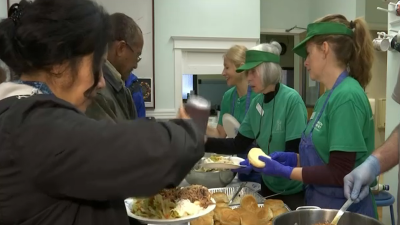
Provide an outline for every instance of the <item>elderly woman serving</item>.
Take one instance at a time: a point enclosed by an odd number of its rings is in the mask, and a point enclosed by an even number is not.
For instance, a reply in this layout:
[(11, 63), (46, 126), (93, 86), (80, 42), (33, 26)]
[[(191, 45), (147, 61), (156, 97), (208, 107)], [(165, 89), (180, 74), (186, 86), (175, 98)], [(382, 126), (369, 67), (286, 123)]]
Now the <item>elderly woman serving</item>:
[[(256, 140), (257, 145), (267, 154), (273, 157), (279, 157), (279, 153), (284, 151), (297, 153), (302, 131), (305, 129), (307, 120), (307, 112), (303, 100), (297, 92), (284, 84), (280, 83), (282, 71), (280, 64), (280, 57), (281, 47), (277, 41), (256, 46), (246, 52), (246, 63), (237, 69), (238, 72), (246, 71), (247, 75), (247, 79), (252, 90), (257, 93), (263, 93), (253, 99), (246, 115), (240, 127), (238, 134), (235, 138), (207, 138), (206, 151), (222, 154), (234, 154), (241, 153)], [(291, 208), (295, 208), (304, 204), (304, 195), (302, 191), (302, 183), (279, 177), (269, 177), (262, 175), (262, 187), (261, 194), (265, 196), (277, 193), (282, 193), (277, 198), (282, 200)], [(237, 173), (249, 173), (252, 167), (247, 167), (250, 169), (240, 169)], [(242, 163), (248, 164), (248, 159)]]

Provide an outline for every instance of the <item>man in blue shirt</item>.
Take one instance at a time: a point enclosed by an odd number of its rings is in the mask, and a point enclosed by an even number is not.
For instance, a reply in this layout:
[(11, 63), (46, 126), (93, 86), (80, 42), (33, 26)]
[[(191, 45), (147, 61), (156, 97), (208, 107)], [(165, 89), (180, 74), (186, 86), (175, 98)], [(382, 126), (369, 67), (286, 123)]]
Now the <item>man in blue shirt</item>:
[(131, 73), (128, 78), (125, 82), (126, 87), (129, 89), (132, 95), (132, 98), (136, 107), (137, 114), (138, 118), (142, 118), (146, 117), (146, 112), (142, 89), (139, 80), (138, 82), (138, 77)]

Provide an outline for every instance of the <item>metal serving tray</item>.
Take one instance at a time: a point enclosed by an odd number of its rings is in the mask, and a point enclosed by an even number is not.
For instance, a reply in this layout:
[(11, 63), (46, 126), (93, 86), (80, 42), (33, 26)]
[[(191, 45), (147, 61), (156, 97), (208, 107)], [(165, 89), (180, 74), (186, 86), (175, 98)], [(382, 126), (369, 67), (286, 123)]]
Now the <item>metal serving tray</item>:
[[(232, 203), (233, 205), (240, 204), (242, 197), (248, 194), (250, 194), (254, 196), (257, 202), (257, 203), (262, 204), (264, 203), (265, 199), (259, 194), (251, 188), (247, 187), (243, 187), (242, 189)], [(225, 193), (228, 197), (229, 199), (233, 197), (234, 193), (239, 189), (239, 186), (235, 187), (231, 187), (217, 188), (212, 188), (208, 190), (212, 193), (221, 192)]]
[[(257, 202), (259, 207), (264, 207), (264, 204), (265, 198), (251, 188), (247, 187), (243, 187), (242, 189), (237, 196), (230, 207), (234, 209), (235, 208), (239, 207), (242, 197), (248, 194), (249, 194), (253, 195)], [(221, 192), (225, 193), (228, 197), (228, 198), (232, 198), (234, 194), (239, 188), (239, 186), (235, 187), (214, 188), (208, 189), (211, 193)], [(285, 207), (288, 211), (292, 211), (291, 210), (285, 203)]]
[[(230, 208), (234, 209), (240, 207), (240, 205), (233, 205), (228, 207), (230, 207)], [(284, 206), (288, 211), (292, 211), (291, 210), (285, 203)], [(260, 208), (263, 208), (264, 206), (264, 204), (258, 204), (259, 209)]]

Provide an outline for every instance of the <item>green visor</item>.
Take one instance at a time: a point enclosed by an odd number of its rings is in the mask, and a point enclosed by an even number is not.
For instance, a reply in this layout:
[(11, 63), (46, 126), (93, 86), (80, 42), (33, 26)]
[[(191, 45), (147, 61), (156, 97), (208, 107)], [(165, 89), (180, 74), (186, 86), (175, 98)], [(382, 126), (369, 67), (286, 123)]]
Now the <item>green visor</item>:
[(272, 53), (262, 51), (254, 50), (247, 50), (246, 53), (246, 57), (245, 64), (237, 68), (236, 72), (238, 73), (252, 69), (264, 62), (273, 62), (279, 64), (280, 62), (280, 56)]
[(307, 35), (305, 39), (296, 46), (293, 49), (294, 53), (304, 58), (308, 57), (307, 56), (306, 44), (309, 40), (315, 36), (320, 35), (343, 35), (352, 36), (354, 32), (345, 25), (341, 23), (333, 22), (318, 22), (316, 23), (312, 23), (307, 26)]

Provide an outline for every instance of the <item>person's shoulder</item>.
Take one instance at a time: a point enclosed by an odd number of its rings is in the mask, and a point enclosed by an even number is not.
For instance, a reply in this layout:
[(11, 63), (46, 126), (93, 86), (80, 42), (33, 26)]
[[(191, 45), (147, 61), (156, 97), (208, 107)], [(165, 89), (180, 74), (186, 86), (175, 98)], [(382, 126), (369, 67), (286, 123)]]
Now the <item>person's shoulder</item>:
[(263, 95), (261, 93), (257, 93), (253, 91), (251, 93), (251, 99), (259, 98), (259, 97)]
[(231, 100), (233, 92), (236, 91), (236, 87), (235, 86), (230, 88), (223, 94), (223, 101), (227, 101)]
[(294, 89), (283, 84), (280, 84), (280, 88), (279, 91), (282, 91), (281, 97), (292, 103), (303, 103), (303, 100), (298, 92)]
[(224, 96), (231, 96), (232, 95), (235, 90), (236, 92), (236, 87), (235, 86), (230, 88), (224, 93)]
[(35, 124), (40, 124), (42, 120), (46, 120), (50, 126), (53, 123), (50, 121), (62, 120), (67, 121), (74, 117), (86, 117), (83, 113), (71, 104), (70, 103), (58, 98), (53, 95), (37, 94), (38, 95), (26, 96), (12, 96), (7, 98), (0, 101), (3, 107), (8, 107), (2, 110), (0, 117), (7, 121), (7, 126), (16, 128), (24, 124), (32, 123)]
[(365, 90), (364, 90), (358, 82), (358, 81), (351, 77), (347, 77), (333, 92), (330, 100), (335, 101), (339, 103), (341, 102), (354, 101), (361, 101), (365, 100), (366, 96)]

